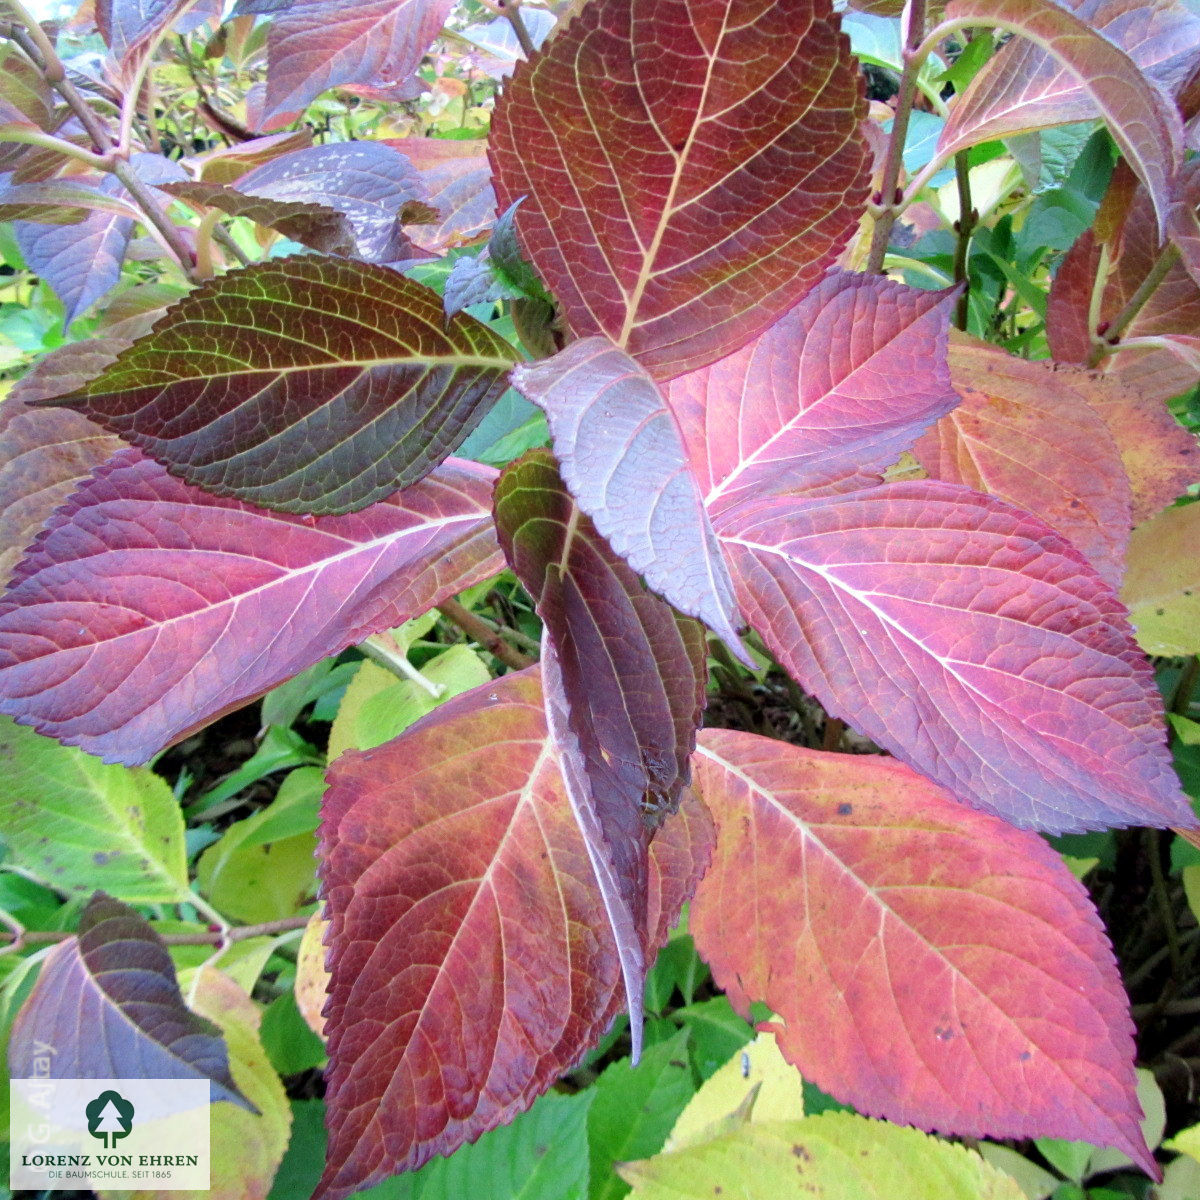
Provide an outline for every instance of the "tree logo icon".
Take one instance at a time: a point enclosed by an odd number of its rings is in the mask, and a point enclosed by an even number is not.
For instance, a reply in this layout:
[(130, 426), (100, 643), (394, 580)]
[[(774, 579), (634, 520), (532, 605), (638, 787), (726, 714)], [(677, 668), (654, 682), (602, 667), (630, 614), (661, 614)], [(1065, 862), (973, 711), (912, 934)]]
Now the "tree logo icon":
[(86, 1105), (85, 1110), (90, 1135), (102, 1140), (106, 1149), (113, 1149), (117, 1140), (126, 1137), (131, 1132), (135, 1110), (133, 1104), (114, 1090), (106, 1090)]

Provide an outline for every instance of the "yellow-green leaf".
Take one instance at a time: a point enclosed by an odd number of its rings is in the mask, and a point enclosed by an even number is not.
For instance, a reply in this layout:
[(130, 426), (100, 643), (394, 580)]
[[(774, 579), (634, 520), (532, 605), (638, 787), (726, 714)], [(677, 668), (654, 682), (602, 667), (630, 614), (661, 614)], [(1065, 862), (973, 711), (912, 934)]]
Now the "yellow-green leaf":
[(704, 1083), (679, 1116), (666, 1143), (666, 1150), (671, 1151), (708, 1140), (745, 1123), (800, 1120), (804, 1117), (803, 1081), (797, 1069), (782, 1057), (773, 1034), (761, 1033), (734, 1056)]
[(911, 1129), (840, 1112), (786, 1122), (752, 1123), (716, 1139), (619, 1168), (622, 1177), (633, 1185), (631, 1200), (712, 1200), (723, 1195), (743, 1200), (778, 1200), (802, 1195), (808, 1200), (1023, 1200), (1024, 1196), (1016, 1182), (987, 1164), (978, 1154)]
[(210, 1144), (212, 1165), (210, 1190), (194, 1191), (100, 1192), (102, 1200), (265, 1200), (288, 1142), (292, 1114), (283, 1086), (270, 1064), (257, 1034), (262, 1013), (236, 982), (214, 968), (204, 968), (189, 998), (190, 1007), (221, 1027), (227, 1044), (232, 1075), (240, 1090), (259, 1109), (258, 1115), (229, 1103), (219, 1102), (211, 1106)]
[(399, 679), (394, 673), (372, 662), (364, 662), (349, 685), (331, 729), (328, 753), (331, 762), (346, 749), (368, 750), (387, 742), (446, 700), (490, 681), (491, 677), (481, 659), (465, 645), (456, 645), (434, 658), (420, 672), (434, 689), (442, 689), (437, 696), (414, 680)]
[(99, 758), (59, 743), (0, 716), (0, 768), (5, 784), (0, 790), (0, 836), (7, 843), (15, 861), (57, 888), (89, 894), (99, 888), (124, 901), (177, 902), (188, 898), (183, 819), (178, 805), (165, 781), (147, 770), (103, 763)]
[(221, 913), (249, 924), (294, 915), (314, 894), (317, 809), (323, 785), (320, 770), (302, 767), (286, 776), (274, 801), (259, 812), (230, 826), (220, 839), (203, 852), (197, 866), (197, 887)]
[(298, 1010), (315, 1033), (324, 1039), (325, 1033), (325, 1019), (323, 1011), (328, 991), (330, 976), (326, 968), (324, 939), (328, 923), (324, 918), (322, 909), (318, 909), (310, 918), (302, 937), (297, 954), (294, 994)]
[(1121, 596), (1129, 608), (1139, 645), (1149, 654), (1173, 656), (1200, 652), (1200, 503), (1167, 509), (1134, 530), (1129, 543), (1127, 573)]

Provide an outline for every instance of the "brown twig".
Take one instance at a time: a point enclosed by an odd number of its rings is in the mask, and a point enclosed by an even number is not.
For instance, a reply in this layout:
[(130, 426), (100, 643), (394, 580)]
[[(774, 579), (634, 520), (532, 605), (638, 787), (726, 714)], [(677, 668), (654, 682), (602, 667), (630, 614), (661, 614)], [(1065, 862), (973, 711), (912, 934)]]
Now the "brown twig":
[(968, 327), (969, 304), (969, 250), (971, 238), (978, 221), (978, 213), (973, 207), (970, 186), (968, 152), (960, 151), (955, 156), (955, 168), (959, 206), (959, 219), (955, 226), (956, 240), (953, 268), (954, 281), (963, 287), (956, 304), (955, 326), (964, 332)]
[(881, 272), (893, 228), (898, 215), (898, 186), (908, 126), (917, 88), (917, 79), (924, 57), (922, 53), (925, 25), (925, 0), (908, 0), (906, 7), (905, 40), (903, 54), (903, 67), (878, 199), (873, 211), (875, 222), (865, 270), (868, 274)]
[(537, 52), (531, 36), (520, 15), (520, 0), (481, 0), (486, 8), (508, 20), (513, 30), (519, 44), (526, 58), (530, 58)]
[(450, 599), (438, 606), (438, 610), (443, 616), (465, 632), (471, 640), (478, 643), (511, 670), (521, 670), (533, 664), (533, 659), (509, 645), (502, 636), (502, 630), (497, 631), (481, 618), (467, 609), (456, 600)]
[[(198, 933), (158, 934), (166, 945), (222, 945), (246, 940), (253, 937), (274, 935), (304, 928), (310, 919), (309, 915), (297, 915), (256, 924), (214, 929)], [(9, 953), (31, 946), (61, 943), (77, 935), (67, 931), (16, 931), (10, 925), (8, 942), (0, 947), (0, 953)]]

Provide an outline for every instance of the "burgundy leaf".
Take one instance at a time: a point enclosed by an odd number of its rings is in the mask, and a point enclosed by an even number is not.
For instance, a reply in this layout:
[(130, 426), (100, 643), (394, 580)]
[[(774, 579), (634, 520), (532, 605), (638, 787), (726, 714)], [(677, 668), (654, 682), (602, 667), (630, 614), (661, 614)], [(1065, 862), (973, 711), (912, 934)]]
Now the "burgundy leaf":
[(660, 380), (705, 366), (743, 345), (799, 300), (817, 281), (853, 232), (867, 187), (868, 151), (857, 127), (865, 112), (856, 66), (827, 0), (781, 0), (772, 6), (739, 0), (593, 0), (531, 60), (518, 66), (497, 107), (491, 129), (491, 151), (501, 209), (525, 196), (516, 222), (527, 255), (560, 302), (575, 335), (605, 334)]
[(783, 1053), (813, 1082), (868, 1115), (974, 1137), (1056, 1137), (1117, 1146), (1153, 1175), (1159, 1171), (1139, 1129), (1131, 1023), (1114, 957), (1085, 891), (1041, 838), (956, 804), (953, 797), (896, 763), (886, 759), (828, 755), (738, 731), (705, 730), (695, 760), (696, 786), (718, 825), (717, 851), (691, 906), (689, 928), (730, 1002), (746, 1016), (752, 1001), (763, 1002), (781, 1018), (775, 1029)]
[(546, 413), (562, 477), (576, 502), (616, 553), (645, 578), (650, 587), (683, 612), (704, 621), (751, 667), (736, 630), (742, 624), (731, 580), (686, 453), (679, 427), (654, 381), (627, 354), (602, 337), (577, 341), (549, 360), (513, 368), (512, 383)]
[(495, 218), (496, 201), (484, 142), (417, 137), (387, 139), (382, 142), (403, 154), (420, 172), (428, 192), (428, 201), (440, 212), (440, 220), (434, 224), (410, 228), (409, 235), (424, 249), (437, 253), (475, 240), (488, 232)]
[(447, 322), (435, 292), (387, 268), (315, 255), (264, 262), (208, 281), (185, 297), (111, 367), (64, 403), (134, 443), (200, 487), (287, 512), (337, 513), (353, 510), (416, 482), (463, 440), (504, 387), (515, 350), (487, 326), (462, 313)]
[(746, 615), (790, 674), (832, 712), (967, 802), (1016, 823), (1057, 832), (1130, 825), (1194, 825), (1195, 819), (1175, 777), (1165, 743), (1161, 703), (1148, 662), (1136, 646), (1121, 602), (1077, 551), (1038, 519), (986, 496), (949, 484), (925, 481), (889, 485), (827, 500), (769, 499), (717, 519)]
[(695, 472), (711, 512), (717, 514), (745, 500), (769, 494), (837, 492), (880, 481), (881, 473), (934, 421), (959, 403), (946, 363), (946, 341), (954, 293), (915, 289), (875, 276), (837, 272), (825, 279), (797, 306), (751, 344), (714, 365), (672, 381), (664, 391), (680, 423)]
[(917, 443), (914, 453), (931, 477), (992, 494), (1039, 517), (1074, 544), (1114, 589), (1120, 585), (1132, 521), (1130, 484), (1116, 442), (1098, 411), (1085, 398), (1086, 391), (1101, 392), (1092, 376), (1044, 362), (1030, 362), (983, 343), (961, 337), (949, 347), (951, 374), (964, 401)]
[(412, 74), (442, 27), (452, 6), (452, 0), (295, 0), (276, 14), (268, 35), (267, 115), (298, 111), (327, 89), (349, 83), (384, 84), (402, 81)]
[(249, 195), (226, 185), (194, 181), (167, 184), (163, 190), (172, 196), (193, 205), (214, 208), (233, 216), (240, 216), (277, 231), (287, 238), (325, 253), (348, 256), (355, 253), (354, 234), (344, 214), (322, 204), (306, 201), (279, 200)]
[[(957, 129), (970, 128), (972, 140), (990, 140), (1026, 130), (1093, 119), (1103, 114), (1078, 77), (1038, 44), (1017, 37), (1003, 47), (983, 66), (960, 99), (954, 103), (951, 121)], [(1194, 65), (1200, 40), (1200, 16), (1174, 1), (1150, 5), (1138, 0), (1067, 0), (1061, 6), (1123, 50), (1142, 73), (1168, 91), (1175, 91), (1186, 81)]]
[[(1109, 127), (1128, 162), (1150, 192), (1161, 230), (1165, 230), (1173, 198), (1173, 178), (1182, 160), (1182, 123), (1177, 109), (1160, 87), (1146, 77), (1123, 50), (1053, 0), (950, 0), (947, 16), (1006, 30), (1034, 43), (1072, 74)], [(997, 135), (973, 108), (953, 109), (939, 140), (938, 152), (946, 156)], [(1029, 123), (1005, 132), (1024, 132), (1046, 123), (1035, 115)]]
[[(548, 735), (536, 670), (511, 675), (448, 702), (399, 738), (367, 753), (347, 752), (331, 768), (322, 826), (331, 989), (326, 1011), (331, 1065), (326, 1078), (331, 1163), (318, 1194), (334, 1200), (398, 1171), (410, 1170), (513, 1118), (586, 1054), (619, 1009), (620, 964), (583, 840), (573, 819)], [(661, 945), (708, 860), (712, 825), (700, 804), (690, 798), (662, 829), (650, 850), (647, 913), (651, 952)]]
[(401, 153), (379, 142), (356, 142), (316, 146), (277, 156), (251, 170), (236, 182), (238, 192), (284, 203), (316, 204), (343, 214), (353, 228), (359, 256), (370, 261), (397, 261), (411, 256), (411, 248), (399, 226), (406, 222), (406, 205), (427, 199), (427, 188), (418, 171)]
[(39, 1044), (53, 1046), (53, 1078), (120, 1078), (209, 1079), (212, 1100), (226, 1100), (253, 1110), (231, 1077), (225, 1043), (217, 1026), (185, 1007), (169, 952), (152, 926), (130, 907), (98, 892), (83, 910), (77, 936), (54, 946), (42, 967), (37, 982), (14, 1022), (8, 1052), (9, 1069), (13, 1077), (32, 1077)]
[(445, 598), (496, 573), (503, 565), (490, 523), (490, 470), (453, 459), (419, 484), (351, 516), (316, 519), (276, 514), (190, 487), (130, 449), (103, 465), (58, 514), (17, 569), (10, 590), (0, 602), (0, 712), (111, 761), (142, 762), (164, 746), (350, 644), (426, 611)]
[(36, 364), (0, 403), (0, 590), (26, 546), (59, 505), (65, 501), (81, 479), (123, 446), (120, 440), (79, 415), (66, 410), (30, 408), (29, 402), (73, 390), (107, 366), (129, 342), (113, 338), (93, 338), (56, 348)]
[(642, 1000), (648, 949), (646, 907), (647, 850), (656, 824), (676, 807), (689, 777), (688, 763), (704, 703), (705, 643), (701, 629), (644, 588), (633, 570), (612, 551), (568, 494), (549, 451), (533, 451), (504, 470), (495, 490), (496, 526), (507, 557), (542, 617), (547, 717), (557, 753), (562, 760), (567, 794), (576, 813), (612, 925), (625, 979), (636, 1056), (640, 1047)]
[[(106, 211), (92, 211), (80, 222), (65, 226), (47, 226), (19, 220), (13, 226), (22, 255), (31, 271), (45, 280), (61, 301), (64, 309), (64, 329), (116, 285), (120, 278), (122, 262), (135, 225), (133, 218)], [(115, 197), (124, 192), (114, 177), (108, 176), (98, 186)]]

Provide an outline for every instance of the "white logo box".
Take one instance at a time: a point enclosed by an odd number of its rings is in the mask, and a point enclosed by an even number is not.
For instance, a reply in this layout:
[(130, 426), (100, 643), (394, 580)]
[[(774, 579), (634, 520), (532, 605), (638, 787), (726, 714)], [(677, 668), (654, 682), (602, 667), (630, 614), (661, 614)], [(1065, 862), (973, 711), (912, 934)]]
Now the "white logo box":
[(41, 1077), (10, 1080), (10, 1127), (11, 1149), (9, 1186), (13, 1189), (70, 1190), (80, 1189), (202, 1190), (210, 1187), (210, 1083), (206, 1080), (140, 1079), (58, 1079)]

